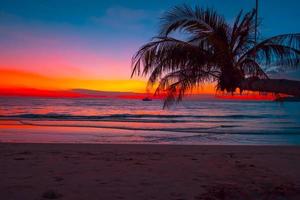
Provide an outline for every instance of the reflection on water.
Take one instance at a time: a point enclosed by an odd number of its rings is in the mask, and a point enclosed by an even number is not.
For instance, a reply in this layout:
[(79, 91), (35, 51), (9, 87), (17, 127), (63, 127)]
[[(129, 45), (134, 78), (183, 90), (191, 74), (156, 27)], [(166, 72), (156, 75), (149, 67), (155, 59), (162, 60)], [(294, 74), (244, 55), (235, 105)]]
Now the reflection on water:
[(287, 102), (283, 104), (272, 102), (250, 102), (210, 100), (189, 100), (166, 110), (162, 110), (162, 102), (158, 100), (146, 102), (139, 100), (97, 99), (49, 99), (27, 98), (0, 98), (0, 141), (29, 142), (72, 142), (111, 143), (161, 143), (184, 144), (300, 144), (300, 103), (294, 102)]

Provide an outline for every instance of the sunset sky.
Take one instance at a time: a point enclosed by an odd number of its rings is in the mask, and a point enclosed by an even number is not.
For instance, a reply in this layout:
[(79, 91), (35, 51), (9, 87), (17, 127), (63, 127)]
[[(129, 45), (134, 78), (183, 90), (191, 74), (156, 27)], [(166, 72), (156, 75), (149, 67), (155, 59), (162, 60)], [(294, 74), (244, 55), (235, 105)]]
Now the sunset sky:
[[(196, 3), (205, 7), (212, 7), (216, 9), (231, 21), (241, 8), (247, 11), (254, 7), (255, 0), (155, 0), (148, 1), (134, 0), (111, 0), (107, 1), (91, 0), (47, 0), (0, 0), (0, 76), (1, 88), (28, 88), (51, 89), (71, 89), (78, 88), (109, 91), (124, 91), (143, 92), (145, 87), (145, 79), (136, 79), (130, 80), (131, 62), (131, 57), (142, 44), (148, 41), (156, 34), (158, 27), (158, 20), (161, 13), (173, 6), (184, 3), (191, 5)], [(260, 16), (263, 20), (261, 27), (261, 34), (265, 37), (283, 33), (299, 31), (300, 23), (298, 16), (300, 1), (296, 0), (275, 0), (262, 0), (260, 8)], [(207, 88), (202, 91), (206, 93), (212, 92), (212, 88)]]

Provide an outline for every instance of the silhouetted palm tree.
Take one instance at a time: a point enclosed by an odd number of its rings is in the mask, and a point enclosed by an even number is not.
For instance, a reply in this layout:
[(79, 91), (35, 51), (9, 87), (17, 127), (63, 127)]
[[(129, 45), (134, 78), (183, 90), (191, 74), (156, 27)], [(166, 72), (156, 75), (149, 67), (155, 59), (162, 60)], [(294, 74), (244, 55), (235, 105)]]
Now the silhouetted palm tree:
[[(184, 95), (190, 90), (201, 85), (206, 82), (217, 82), (217, 90), (229, 92), (234, 92), (238, 87), (241, 91), (246, 90), (280, 93), (284, 93), (292, 95), (300, 95), (300, 82), (296, 81), (269, 79), (268, 73), (276, 71), (278, 72), (299, 67), (300, 61), (300, 33), (279, 35), (261, 41), (255, 42), (255, 11), (247, 13), (240, 12), (232, 24), (228, 23), (223, 17), (211, 9), (203, 9), (199, 7), (194, 8), (185, 5), (178, 6), (167, 12), (161, 17), (161, 24), (160, 33), (149, 42), (140, 48), (132, 60), (133, 69), (132, 76), (136, 74), (142, 76), (150, 75), (148, 82), (149, 88), (157, 83), (156, 95), (162, 91), (167, 93), (165, 106), (174, 100), (181, 100)], [(180, 33), (180, 37), (174, 37)]]

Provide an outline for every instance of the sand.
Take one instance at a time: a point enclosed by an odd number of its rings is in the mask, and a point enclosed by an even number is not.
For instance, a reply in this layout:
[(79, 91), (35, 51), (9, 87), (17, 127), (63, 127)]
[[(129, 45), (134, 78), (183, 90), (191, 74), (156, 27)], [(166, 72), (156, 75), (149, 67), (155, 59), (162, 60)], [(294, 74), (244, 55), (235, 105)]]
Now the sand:
[(171, 199), (271, 199), (300, 199), (300, 147), (276, 146), (194, 146), (172, 145), (103, 145), (73, 144), (6, 144), (2, 143), (0, 147), (0, 199), (7, 200), (12, 199), (29, 200), (40, 199), (124, 199), (133, 200), (160, 199), (164, 200)]

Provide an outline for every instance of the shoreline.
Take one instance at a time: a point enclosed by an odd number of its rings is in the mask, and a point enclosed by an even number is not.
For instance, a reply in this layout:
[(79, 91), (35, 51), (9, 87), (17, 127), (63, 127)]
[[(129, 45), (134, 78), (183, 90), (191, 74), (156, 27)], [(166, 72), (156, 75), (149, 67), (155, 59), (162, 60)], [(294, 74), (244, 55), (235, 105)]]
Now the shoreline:
[(112, 125), (111, 122), (84, 122), (87, 123), (93, 123), (80, 127), (73, 121), (68, 122), (70, 126), (56, 124), (59, 122), (49, 120), (50, 126), (46, 124), (38, 125), (44, 121), (37, 121), (37, 124), (25, 125), (15, 120), (8, 121), (6, 120), (0, 120), (0, 143), (7, 143), (11, 142), (16, 143), (54, 143), (95, 144), (140, 144), (187, 145), (272, 145), (300, 145), (300, 134), (294, 133), (294, 129), (287, 132), (282, 131), (280, 132), (273, 132), (269, 131), (261, 132), (254, 131), (246, 132), (232, 131), (231, 129), (226, 132), (225, 129), (221, 131), (222, 128), (215, 132), (209, 129), (187, 130), (173, 131), (177, 128), (175, 127), (165, 130), (161, 126), (161, 130), (156, 130), (155, 124), (147, 124), (147, 128), (141, 129), (141, 123), (138, 124), (139, 128), (134, 124), (128, 124), (125, 126), (134, 126), (129, 129), (123, 126), (125, 122), (120, 123), (116, 122)]
[(45, 199), (54, 197), (58, 199), (200, 199), (300, 199), (300, 146), (272, 145), (194, 145), (128, 144), (64, 144), (0, 143), (0, 171), (1, 175), (0, 190), (0, 199)]
[(300, 145), (296, 144), (244, 144), (240, 144), (236, 143), (230, 144), (210, 144), (202, 143), (196, 144), (190, 143), (184, 144), (186, 143), (151, 143), (147, 142), (143, 143), (144, 142), (138, 143), (111, 143), (105, 142), (101, 143), (95, 142), (96, 143), (82, 142), (83, 143), (77, 142), (1, 142), (0, 140), (0, 146), (3, 145), (35, 145), (40, 146), (38, 145), (63, 146), (70, 146), (74, 145), (81, 146), (168, 146), (173, 147), (171, 146), (178, 147), (176, 146), (189, 147), (196, 147), (194, 148), (201, 147), (243, 147), (249, 148), (252, 147), (257, 147), (261, 148), (266, 147), (272, 147), (277, 148), (281, 147), (286, 148), (284, 147), (291, 148), (299, 148), (300, 150)]

